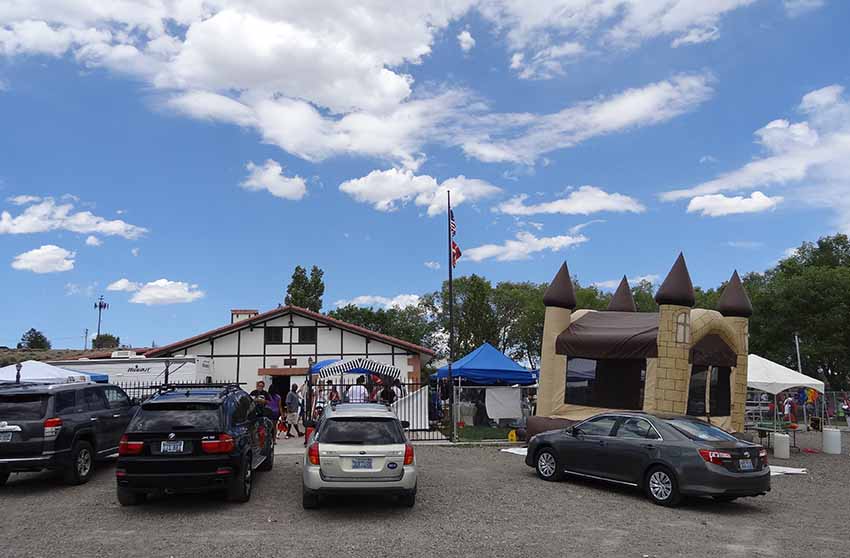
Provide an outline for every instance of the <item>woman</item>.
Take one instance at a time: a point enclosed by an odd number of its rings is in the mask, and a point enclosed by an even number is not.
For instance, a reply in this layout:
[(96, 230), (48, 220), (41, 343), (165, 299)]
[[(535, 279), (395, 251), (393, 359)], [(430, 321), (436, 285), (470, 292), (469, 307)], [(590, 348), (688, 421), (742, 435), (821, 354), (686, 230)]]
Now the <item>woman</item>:
[(266, 407), (271, 413), (271, 417), (276, 427), (276, 438), (280, 435), (280, 430), (277, 426), (283, 413), (281, 408), (282, 402), (278, 387), (274, 385), (272, 385), (269, 390), (269, 398), (266, 403)]
[(327, 399), (329, 403), (339, 402), (341, 398), (336, 386), (331, 384), (331, 380), (328, 380), (329, 390), (328, 394)]

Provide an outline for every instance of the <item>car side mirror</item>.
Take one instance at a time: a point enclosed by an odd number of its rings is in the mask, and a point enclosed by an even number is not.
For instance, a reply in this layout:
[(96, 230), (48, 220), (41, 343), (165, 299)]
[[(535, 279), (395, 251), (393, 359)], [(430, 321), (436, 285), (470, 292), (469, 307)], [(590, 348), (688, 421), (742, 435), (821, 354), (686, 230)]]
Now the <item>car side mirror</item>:
[(573, 427), (569, 429), (569, 433), (574, 437), (578, 437), (582, 434), (581, 430), (577, 427)]
[(406, 429), (410, 428), (410, 422), (405, 420), (401, 421), (400, 420), (402, 428)]

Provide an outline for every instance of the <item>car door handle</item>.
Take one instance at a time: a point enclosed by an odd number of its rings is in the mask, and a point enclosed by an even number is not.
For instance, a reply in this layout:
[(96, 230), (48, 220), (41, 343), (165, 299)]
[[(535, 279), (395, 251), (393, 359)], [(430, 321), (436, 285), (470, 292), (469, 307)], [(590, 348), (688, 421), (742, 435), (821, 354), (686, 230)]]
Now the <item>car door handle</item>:
[(92, 421), (93, 422), (98, 420), (98, 418), (96, 417), (90, 417), (90, 421)]
[(644, 444), (643, 448), (644, 447), (646, 449), (652, 450), (656, 448), (657, 447), (653, 444)]
[(121, 416), (121, 414), (113, 414), (112, 417), (115, 418), (120, 418)]

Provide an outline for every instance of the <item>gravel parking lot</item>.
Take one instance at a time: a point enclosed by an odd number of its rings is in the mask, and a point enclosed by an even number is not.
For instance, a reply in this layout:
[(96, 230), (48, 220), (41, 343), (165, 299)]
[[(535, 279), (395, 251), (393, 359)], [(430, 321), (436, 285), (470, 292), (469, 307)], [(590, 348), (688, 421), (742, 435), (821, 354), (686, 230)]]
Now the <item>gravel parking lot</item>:
[[(552, 484), (538, 480), (519, 456), (500, 452), (495, 448), (417, 447), (417, 456), (421, 471), (418, 503), (411, 511), (387, 501), (367, 499), (335, 499), (313, 512), (302, 511), (300, 504), (300, 466), (298, 457), (278, 455), (274, 471), (260, 474), (249, 504), (228, 504), (215, 495), (168, 496), (137, 508), (120, 508), (116, 501), (112, 465), (102, 466), (88, 485), (68, 488), (50, 474), (16, 475), (1, 489), (0, 555), (5, 557), (52, 556), (327, 556), (606, 556), (777, 556), (784, 555), (821, 556), (846, 554), (850, 468), (850, 434), (843, 435), (844, 456), (795, 454), (781, 465), (808, 467), (809, 475), (773, 477), (773, 490), (768, 496), (726, 504), (697, 500), (673, 510), (654, 506), (636, 492), (593, 482), (574, 481)], [(820, 447), (819, 440), (800, 435), (800, 446)]]

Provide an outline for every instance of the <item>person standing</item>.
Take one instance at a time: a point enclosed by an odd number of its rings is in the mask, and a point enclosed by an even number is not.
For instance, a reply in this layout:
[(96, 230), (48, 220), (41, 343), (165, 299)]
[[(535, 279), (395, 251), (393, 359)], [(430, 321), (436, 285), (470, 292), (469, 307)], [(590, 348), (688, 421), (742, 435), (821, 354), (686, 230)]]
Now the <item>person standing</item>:
[(256, 383), (256, 389), (251, 392), (250, 396), (255, 398), (258, 396), (264, 397), (267, 401), (270, 397), (269, 392), (265, 388), (265, 382), (262, 380), (258, 380)]
[(401, 383), (399, 379), (394, 379), (392, 386), (392, 390), (395, 395), (395, 400), (398, 400), (404, 397), (404, 390)]
[(287, 427), (286, 438), (292, 438), (291, 430), (294, 425), (298, 437), (303, 436), (303, 435), (298, 426), (300, 401), (298, 394), (298, 386), (293, 384), (290, 391), (287, 395), (285, 401)]
[(794, 401), (789, 392), (783, 403), (785, 420), (791, 423), (792, 419), (792, 410)]
[(369, 401), (369, 393), (364, 384), (365, 382), (365, 377), (361, 375), (357, 379), (355, 385), (349, 388), (346, 394), (349, 403), (365, 403)]

